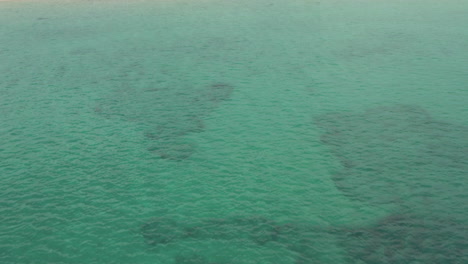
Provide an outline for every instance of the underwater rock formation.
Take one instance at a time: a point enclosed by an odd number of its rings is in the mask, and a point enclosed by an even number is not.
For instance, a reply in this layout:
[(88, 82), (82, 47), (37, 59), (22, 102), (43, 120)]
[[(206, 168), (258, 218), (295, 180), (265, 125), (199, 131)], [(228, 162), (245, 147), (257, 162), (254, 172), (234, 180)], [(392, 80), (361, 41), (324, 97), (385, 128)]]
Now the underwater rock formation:
[[(278, 246), (295, 253), (296, 258), (295, 263), (319, 263), (325, 254), (333, 254), (337, 252), (327, 253), (329, 247), (335, 240), (336, 233), (328, 228), (319, 227), (308, 224), (281, 224), (263, 217), (253, 217), (237, 217), (217, 219), (201, 219), (195, 222), (175, 222), (165, 218), (155, 218), (150, 220), (141, 226), (141, 233), (146, 242), (150, 246), (155, 246), (174, 243), (175, 244), (190, 240), (196, 242), (217, 240), (222, 241), (237, 241), (243, 244), (252, 243), (260, 247), (265, 247)], [(202, 256), (181, 256), (176, 257), (176, 263), (206, 263)]]
[(214, 264), (216, 263), (211, 263), (204, 257), (200, 255), (196, 254), (192, 254), (190, 255), (182, 255), (176, 256), (175, 261), (176, 264)]
[(341, 263), (341, 253), (338, 249), (336, 243), (338, 237), (335, 229), (330, 229), (329, 227), (312, 225), (307, 223), (288, 223), (276, 227), (276, 233), (274, 241), (283, 245), (289, 250), (298, 253), (294, 263), (298, 264), (323, 263)]
[(179, 161), (190, 157), (195, 151), (196, 147), (194, 143), (188, 142), (184, 142), (180, 140), (160, 140), (154, 145), (148, 148), (148, 151), (155, 153), (164, 159)]
[(230, 85), (225, 83), (213, 83), (205, 88), (203, 97), (206, 98), (211, 102), (218, 104), (226, 100), (230, 97), (233, 90), (233, 86)]
[[(404, 105), (397, 106), (373, 108), (363, 113), (354, 114), (342, 113), (321, 116), (316, 123), (325, 130), (322, 140), (339, 159), (343, 167), (341, 172), (333, 176), (336, 186), (352, 199), (379, 204), (398, 202), (397, 212), (370, 225), (341, 227), (319, 226), (308, 223), (279, 223), (265, 217), (233, 217), (217, 219), (208, 218), (191, 221), (173, 221), (167, 218), (155, 218), (142, 225), (141, 233), (148, 246), (169, 245), (179, 246), (209, 241), (226, 241), (257, 246), (261, 249), (279, 247), (290, 253), (296, 264), (325, 263), (358, 263), (371, 264), (468, 263), (466, 218), (466, 196), (464, 188), (466, 184), (468, 131), (466, 127), (436, 121), (422, 108)], [(209, 253), (197, 255), (196, 249), (194, 254), (182, 254), (175, 258), (175, 263), (210, 263)], [(164, 133), (147, 135), (162, 145), (166, 137), (160, 138)], [(190, 151), (191, 146), (181, 146), (181, 153), (168, 155), (173, 157)], [(214, 87), (213, 98), (226, 98)], [(168, 151), (163, 148), (152, 151)], [(169, 142), (170, 147), (177, 142)]]
[(246, 240), (250, 240), (262, 246), (267, 242), (276, 240), (280, 230), (280, 226), (274, 222), (261, 217), (252, 217), (250, 218), (209, 219), (204, 219), (195, 223), (177, 223), (165, 218), (154, 218), (143, 224), (140, 231), (146, 242), (150, 245), (166, 244), (183, 239), (193, 239), (202, 240), (207, 239), (230, 240), (235, 239)]
[[(458, 187), (466, 183), (466, 173), (468, 169), (468, 128), (434, 120), (420, 107), (403, 105), (370, 109), (363, 113), (338, 113), (324, 115), (318, 118), (316, 124), (326, 131), (322, 137), (322, 142), (329, 146), (334, 155), (339, 159), (343, 167), (342, 171), (332, 176), (337, 188), (352, 199), (373, 203), (381, 204), (405, 201), (419, 202), (423, 199), (428, 199), (432, 202), (447, 201), (453, 202), (461, 197), (463, 191)], [(466, 199), (458, 202), (466, 204)]]
[(203, 119), (222, 103), (230, 97), (234, 86), (224, 83), (214, 83), (201, 86), (187, 87), (182, 84), (169, 86), (156, 83), (140, 84), (129, 82), (123, 82), (122, 86), (111, 93), (108, 98), (103, 99), (95, 109), (96, 113), (107, 118), (117, 118), (136, 123), (146, 129), (144, 134), (150, 146), (146, 149), (164, 159), (180, 161), (191, 156), (195, 150), (195, 145), (191, 142), (185, 142), (183, 137), (191, 133), (196, 133), (204, 130)]
[[(251, 241), (260, 246), (280, 245), (296, 255), (295, 263), (300, 264), (339, 262), (373, 264), (410, 264), (414, 263), (435, 264), (453, 264), (468, 263), (468, 230), (463, 222), (456, 221), (447, 216), (419, 215), (401, 212), (386, 217), (369, 226), (347, 227), (323, 227), (305, 223), (301, 224), (280, 224), (262, 217), (214, 219), (203, 219), (196, 223), (178, 223), (165, 218), (156, 218), (149, 221), (141, 227), (141, 232), (147, 244), (151, 246), (182, 242), (182, 240), (191, 240), (197, 242), (215, 240), (228, 240), (246, 242)], [(210, 263), (201, 255), (181, 255), (176, 257), (176, 263)], [(344, 252), (348, 254), (344, 256), (337, 256)]]
[(406, 214), (392, 215), (381, 220), (375, 226), (336, 231), (342, 238), (341, 243), (348, 253), (348, 263), (381, 264), (414, 264), (418, 263), (431, 264), (455, 264), (468, 263), (468, 230), (465, 225), (449, 219), (430, 216), (425, 217)]
[(151, 245), (155, 245), (166, 244), (181, 238), (185, 235), (182, 228), (181, 230), (178, 225), (173, 221), (169, 219), (165, 218), (154, 218), (142, 225), (140, 231), (145, 240), (147, 244)]

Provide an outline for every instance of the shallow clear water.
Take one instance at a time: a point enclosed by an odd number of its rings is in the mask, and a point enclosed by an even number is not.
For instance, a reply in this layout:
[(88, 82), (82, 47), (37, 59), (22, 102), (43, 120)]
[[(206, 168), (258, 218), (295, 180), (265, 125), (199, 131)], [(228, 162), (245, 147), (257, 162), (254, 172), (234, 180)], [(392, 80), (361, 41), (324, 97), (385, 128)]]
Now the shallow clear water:
[(207, 0), (201, 1), (126, 1), (0, 2), (0, 263), (159, 263), (163, 264), (250, 263), (468, 263), (467, 215), (468, 127), (468, 30), (468, 1), (350, 1), (340, 0), (318, 1), (228, 1)]

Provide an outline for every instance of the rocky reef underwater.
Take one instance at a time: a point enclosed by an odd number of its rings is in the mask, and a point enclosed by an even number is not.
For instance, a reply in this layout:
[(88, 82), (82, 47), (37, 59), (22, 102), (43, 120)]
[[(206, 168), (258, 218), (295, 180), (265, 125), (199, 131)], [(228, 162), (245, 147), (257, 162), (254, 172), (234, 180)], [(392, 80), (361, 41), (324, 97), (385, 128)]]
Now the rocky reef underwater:
[(95, 112), (104, 117), (110, 119), (119, 118), (145, 127), (144, 135), (148, 142), (147, 150), (163, 159), (175, 161), (179, 161), (189, 158), (196, 150), (196, 144), (184, 138), (188, 134), (202, 132), (205, 128), (203, 119), (219, 106), (223, 102), (229, 99), (234, 89), (233, 85), (221, 82), (213, 82), (202, 85), (186, 87), (182, 84), (174, 85), (162, 85), (157, 83), (142, 85), (124, 85), (120, 88), (116, 89), (95, 108)]
[[(362, 113), (331, 113), (317, 117), (315, 122), (324, 132), (321, 139), (341, 163), (343, 170), (332, 176), (337, 188), (350, 199), (374, 206), (394, 204), (396, 208), (391, 214), (366, 225), (330, 227), (301, 223), (282, 223), (259, 216), (216, 219), (199, 219), (195, 221), (177, 221), (164, 217), (151, 218), (140, 226), (140, 234), (149, 248), (163, 248), (168, 245), (176, 246), (184, 241), (235, 241), (263, 247), (279, 246), (293, 253), (291, 263), (324, 263), (323, 245), (332, 242), (340, 249), (345, 263), (386, 264), (457, 264), (468, 263), (468, 232), (465, 215), (467, 203), (462, 187), (466, 181), (468, 145), (468, 128), (435, 120), (421, 107), (406, 105), (395, 105), (369, 109)], [(209, 263), (240, 263), (233, 260), (218, 261), (200, 252), (188, 256), (178, 255), (174, 257), (174, 263), (204, 264)], [(285, 260), (273, 261), (267, 263), (281, 263)]]

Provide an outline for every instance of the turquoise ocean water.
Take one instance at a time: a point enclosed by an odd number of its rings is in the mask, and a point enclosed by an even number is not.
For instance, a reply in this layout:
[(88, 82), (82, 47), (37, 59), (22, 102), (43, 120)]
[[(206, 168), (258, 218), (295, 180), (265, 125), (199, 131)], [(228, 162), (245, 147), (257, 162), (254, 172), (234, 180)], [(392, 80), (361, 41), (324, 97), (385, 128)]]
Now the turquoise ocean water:
[(226, 1), (216, 0), (94, 1), (0, 1), (0, 263), (285, 264), (468, 263), (468, 177), (468, 1), (330, 0), (284, 0)]

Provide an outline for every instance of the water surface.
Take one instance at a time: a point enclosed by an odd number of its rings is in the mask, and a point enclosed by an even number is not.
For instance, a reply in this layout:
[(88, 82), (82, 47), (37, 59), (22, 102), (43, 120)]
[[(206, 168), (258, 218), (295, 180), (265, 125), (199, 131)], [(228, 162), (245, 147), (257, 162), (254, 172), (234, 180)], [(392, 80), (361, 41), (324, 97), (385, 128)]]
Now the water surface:
[(0, 2), (0, 185), (0, 263), (159, 263), (163, 264), (250, 263), (467, 263), (467, 196), (463, 187), (467, 185), (468, 123), (468, 97), (466, 64), (468, 60), (468, 1), (348, 1), (340, 0), (318, 1), (293, 0), (294, 1), (129, 1)]

